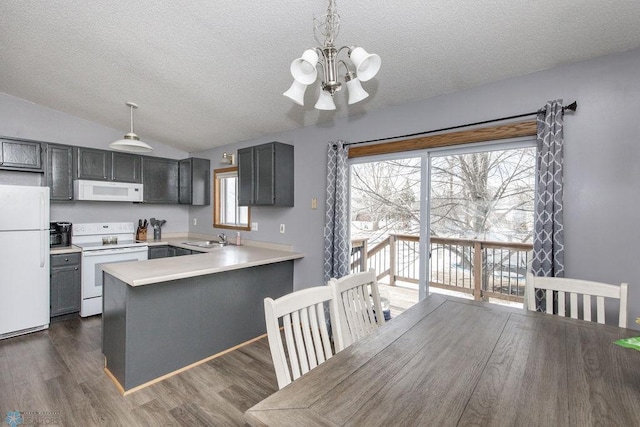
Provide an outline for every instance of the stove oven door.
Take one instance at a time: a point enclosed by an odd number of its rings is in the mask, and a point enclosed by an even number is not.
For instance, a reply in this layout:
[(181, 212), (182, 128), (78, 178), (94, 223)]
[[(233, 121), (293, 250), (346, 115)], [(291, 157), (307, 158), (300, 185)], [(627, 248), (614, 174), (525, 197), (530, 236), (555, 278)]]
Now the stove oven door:
[(82, 256), (82, 301), (80, 315), (84, 317), (102, 313), (102, 288), (103, 284), (102, 265), (113, 263), (134, 261), (147, 260), (148, 256), (148, 248), (145, 246), (130, 248), (124, 248), (104, 249), (89, 251), (83, 251)]

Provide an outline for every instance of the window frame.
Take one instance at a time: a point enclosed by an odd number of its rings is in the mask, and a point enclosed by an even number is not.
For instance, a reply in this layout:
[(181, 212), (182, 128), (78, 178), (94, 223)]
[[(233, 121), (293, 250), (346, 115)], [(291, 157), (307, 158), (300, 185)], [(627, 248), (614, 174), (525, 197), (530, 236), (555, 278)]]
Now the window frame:
[[(251, 231), (251, 211), (250, 207), (247, 207), (247, 225), (243, 226), (226, 224), (221, 223), (221, 192), (220, 175), (225, 175), (235, 171), (237, 176), (238, 166), (226, 167), (228, 168), (215, 169), (213, 172), (213, 197), (214, 201), (213, 206), (213, 227), (218, 228), (234, 230), (247, 231)], [(236, 205), (237, 208), (245, 207)], [(236, 201), (237, 203), (237, 196)]]

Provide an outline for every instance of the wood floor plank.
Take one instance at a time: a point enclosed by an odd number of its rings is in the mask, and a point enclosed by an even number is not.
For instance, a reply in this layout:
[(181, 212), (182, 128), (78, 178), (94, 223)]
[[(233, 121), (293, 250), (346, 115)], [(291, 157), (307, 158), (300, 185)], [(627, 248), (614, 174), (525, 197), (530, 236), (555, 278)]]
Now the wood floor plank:
[(101, 350), (101, 324), (100, 315), (84, 319), (76, 318), (50, 324), (48, 330), (0, 341), (0, 416), (10, 411), (58, 411), (65, 426), (173, 425), (244, 425), (243, 409), (254, 405), (277, 390), (277, 384), (266, 337), (258, 341), (123, 397), (103, 371), (104, 362)]
[(235, 425), (239, 425), (237, 417), (232, 417), (227, 411), (221, 411), (213, 414), (204, 410), (202, 407), (191, 403), (187, 403), (171, 410), (170, 412), (174, 419), (179, 425), (187, 427), (198, 426)]
[(157, 400), (154, 399), (132, 410), (132, 414), (136, 419), (136, 425), (153, 425), (160, 426), (175, 425), (176, 423), (175, 419), (163, 404)]

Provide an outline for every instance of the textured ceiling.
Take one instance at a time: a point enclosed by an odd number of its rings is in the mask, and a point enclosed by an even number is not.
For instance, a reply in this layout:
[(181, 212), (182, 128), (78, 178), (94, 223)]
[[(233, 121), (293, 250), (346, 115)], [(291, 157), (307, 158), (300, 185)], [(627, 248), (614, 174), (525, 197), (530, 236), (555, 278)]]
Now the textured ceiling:
[(640, 1), (630, 0), (463, 0), (341, 1), (337, 4), (342, 26), (336, 45), (359, 45), (382, 56), (382, 68), (374, 79), (362, 85), (372, 96), (360, 103), (347, 107), (345, 91), (336, 95), (336, 112), (320, 112), (313, 109), (318, 88), (309, 89), (302, 108), (281, 95), (290, 85), (289, 63), (307, 48), (314, 46), (312, 20), (325, 12), (327, 4), (321, 0), (242, 1), (234, 0), (163, 2), (154, 0), (66, 1), (1, 0), (0, 5), (0, 91), (127, 132), (129, 127), (129, 113), (125, 101), (137, 102), (135, 130), (142, 137), (188, 151), (196, 151), (446, 93), (640, 46)]

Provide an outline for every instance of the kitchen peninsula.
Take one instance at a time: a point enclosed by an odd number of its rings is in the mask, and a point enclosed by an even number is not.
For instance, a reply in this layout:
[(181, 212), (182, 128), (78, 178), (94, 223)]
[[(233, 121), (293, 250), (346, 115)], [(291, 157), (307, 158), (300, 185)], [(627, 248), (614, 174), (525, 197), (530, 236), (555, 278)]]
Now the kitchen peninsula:
[(209, 359), (220, 353), (265, 334), (263, 299), (268, 296), (276, 298), (293, 291), (293, 274), (294, 260), (304, 257), (301, 253), (256, 247), (231, 245), (210, 249), (206, 253), (177, 257), (104, 265), (103, 313), (102, 317), (103, 327), (102, 347), (105, 358), (105, 371), (116, 383), (123, 394), (129, 393), (157, 380)]

